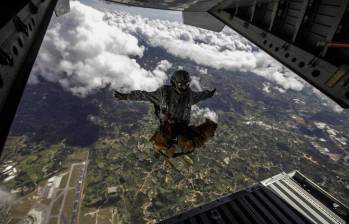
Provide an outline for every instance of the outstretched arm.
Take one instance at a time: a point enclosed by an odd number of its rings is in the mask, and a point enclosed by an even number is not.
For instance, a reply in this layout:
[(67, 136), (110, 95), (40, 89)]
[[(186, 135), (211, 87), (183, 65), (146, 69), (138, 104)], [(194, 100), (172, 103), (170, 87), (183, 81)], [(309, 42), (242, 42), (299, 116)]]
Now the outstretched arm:
[(209, 98), (213, 96), (216, 90), (217, 89), (214, 89), (210, 91), (209, 90), (205, 90), (200, 92), (194, 92), (193, 90), (192, 95), (192, 104), (195, 104), (201, 101)]
[(155, 91), (151, 92), (150, 92), (138, 90), (132, 91), (129, 93), (121, 93), (117, 91), (114, 91), (114, 97), (120, 100), (124, 100), (143, 101), (148, 101), (153, 103), (159, 105), (160, 102), (163, 94), (162, 95), (162, 90), (161, 88)]

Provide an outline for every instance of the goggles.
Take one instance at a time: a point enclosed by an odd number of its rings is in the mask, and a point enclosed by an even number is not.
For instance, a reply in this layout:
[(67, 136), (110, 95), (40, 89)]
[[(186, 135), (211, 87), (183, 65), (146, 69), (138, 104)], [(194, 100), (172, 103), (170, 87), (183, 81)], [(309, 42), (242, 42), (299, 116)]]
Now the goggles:
[(188, 88), (190, 84), (189, 82), (178, 82), (177, 84), (178, 88)]

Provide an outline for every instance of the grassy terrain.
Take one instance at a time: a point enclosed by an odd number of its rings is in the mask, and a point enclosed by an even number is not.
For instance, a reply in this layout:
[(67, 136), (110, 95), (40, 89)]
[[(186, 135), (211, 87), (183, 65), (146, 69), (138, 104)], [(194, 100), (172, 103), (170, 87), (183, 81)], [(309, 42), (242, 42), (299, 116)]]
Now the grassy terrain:
[(61, 182), (59, 187), (62, 188), (66, 186), (68, 180), (69, 174), (70, 173), (66, 173), (62, 178)]
[(54, 218), (50, 218), (49, 220), (49, 224), (57, 224), (58, 218), (52, 217)]
[[(30, 196), (40, 183), (56, 173), (66, 173), (72, 163), (84, 161), (89, 156), (87, 178), (84, 184), (83, 200), (80, 216), (80, 223), (97, 223), (111, 223), (112, 216), (115, 223), (151, 223), (210, 201), (225, 194), (242, 189), (254, 183), (284, 171), (288, 172), (297, 169), (343, 202), (349, 204), (349, 167), (344, 159), (349, 153), (347, 146), (336, 142), (327, 132), (316, 127), (315, 122), (322, 122), (338, 132), (338, 136), (349, 139), (349, 121), (347, 112), (339, 114), (324, 106), (322, 101), (307, 87), (301, 92), (288, 90), (284, 94), (272, 88), (269, 94), (261, 90), (266, 79), (249, 73), (237, 73), (208, 69), (208, 74), (199, 76), (203, 89), (216, 87), (217, 91), (215, 97), (199, 104), (201, 108), (208, 107), (218, 114), (218, 128), (214, 137), (207, 144), (190, 155), (194, 163), (191, 167), (178, 158), (172, 160), (178, 170), (164, 166), (163, 160), (156, 158), (149, 139), (157, 128), (158, 123), (155, 118), (152, 106), (146, 103), (114, 101), (109, 90), (103, 90), (93, 95), (81, 99), (64, 91), (64, 98), (57, 99), (62, 90), (47, 83), (41, 87), (43, 93), (30, 95), (32, 101), (38, 102), (40, 107), (23, 107), (23, 114), (30, 114), (33, 118), (27, 120), (27, 116), (19, 116), (17, 128), (25, 126), (29, 130), (19, 132), (8, 139), (2, 161), (12, 160), (18, 171), (18, 176), (4, 185), (9, 189), (18, 189), (25, 195)], [(70, 190), (65, 208), (65, 220), (70, 221), (75, 191)], [(37, 199), (23, 200), (18, 214), (25, 214)], [(173, 67), (183, 63), (191, 73), (196, 74), (195, 67), (185, 61), (174, 61)], [(68, 184), (74, 187), (79, 167), (75, 167), (72, 182)], [(112, 194), (107, 193), (108, 187), (113, 187), (117, 190)], [(324, 148), (328, 149), (334, 156), (321, 152)], [(68, 175), (64, 175), (61, 186), (67, 182)], [(304, 105), (295, 103), (293, 99), (304, 101)], [(46, 100), (42, 100), (43, 95), (47, 96)], [(61, 103), (56, 105), (59, 99)]]
[(51, 145), (30, 143), (21, 137), (10, 137), (6, 143), (6, 150), (5, 150), (1, 160), (5, 161), (10, 158), (17, 170), (18, 174), (15, 179), (5, 183), (5, 186), (10, 189), (19, 189), (24, 194), (28, 193), (34, 190), (37, 184), (62, 170), (62, 163), (65, 159), (67, 154), (65, 151), (65, 146), (62, 144), (55, 144)]
[[(47, 164), (38, 163), (34, 165), (34, 161), (38, 159), (31, 155), (12, 154), (16, 156), (12, 160), (16, 163), (18, 159), (20, 165), (16, 167), (19, 171), (19, 173), (25, 173), (21, 175), (19, 180), (16, 178), (6, 183), (6, 187), (10, 188), (13, 186), (14, 189), (18, 188), (22, 190), (15, 199), (15, 201), (10, 212), (13, 216), (19, 218), (13, 219), (11, 223), (17, 223), (21, 218), (26, 216), (31, 209), (38, 205), (48, 207), (51, 202), (51, 199), (43, 199), (40, 192), (47, 186), (47, 179), (53, 174), (48, 174), (46, 169), (39, 170), (41, 166), (47, 167), (52, 165), (58, 159), (54, 156), (60, 156), (59, 150), (61, 150), (62, 145), (54, 145), (54, 146), (46, 148), (39, 152), (36, 156), (41, 156), (46, 158), (45, 160)], [(66, 154), (64, 161), (60, 162), (63, 164), (60, 169), (57, 169), (54, 173), (56, 176), (66, 172), (68, 167), (69, 169), (72, 163), (87, 161), (88, 153), (89, 152), (81, 150), (76, 150), (70, 154)], [(63, 198), (61, 195), (54, 204), (51, 215), (55, 215), (58, 214)], [(75, 187), (77, 180), (80, 166), (76, 166), (70, 184)], [(67, 216), (71, 214), (73, 203), (71, 198), (66, 201), (72, 204), (66, 204), (65, 210)], [(59, 188), (63, 188), (67, 185), (68, 173), (66, 173), (63, 177), (61, 182)], [(35, 183), (36, 187), (29, 191), (26, 185), (23, 186), (23, 183)], [(69, 197), (74, 197), (75, 188), (69, 192), (68, 198)], [(34, 181), (33, 176), (39, 177), (41, 175), (41, 180)], [(11, 138), (10, 143), (18, 141), (18, 138)], [(24, 165), (33, 164), (31, 169), (29, 169)], [(62, 190), (58, 189), (55, 195), (59, 195)], [(18, 150), (21, 147), (14, 147)], [(53, 222), (54, 220), (49, 221)]]
[[(163, 166), (163, 161), (155, 158), (149, 139), (157, 127), (151, 106), (146, 114), (137, 120), (137, 127), (127, 129), (122, 125), (113, 124), (103, 131), (104, 135), (91, 147), (88, 173), (85, 187), (83, 207), (80, 218), (87, 222), (92, 222), (96, 219), (94, 215), (85, 215), (90, 212), (98, 211), (98, 221), (111, 217), (113, 209), (117, 208), (119, 223), (150, 223), (211, 201), (225, 194), (242, 189), (252, 184), (282, 172), (289, 172), (295, 170), (299, 170), (326, 190), (345, 203), (349, 203), (349, 193), (342, 180), (348, 180), (349, 176), (348, 167), (343, 160), (335, 161), (328, 156), (319, 152), (311, 143), (316, 142), (323, 144), (316, 135), (322, 136), (326, 141), (326, 146), (343, 158), (347, 153), (340, 144), (333, 142), (328, 134), (316, 129), (314, 122), (319, 120), (304, 119), (301, 114), (297, 116), (299, 108), (291, 108), (288, 104), (277, 100), (277, 95), (266, 96), (261, 92), (244, 92), (233, 84), (223, 86), (214, 102), (210, 102), (210, 107), (214, 108), (219, 117), (219, 124), (214, 138), (208, 142), (206, 146), (194, 152), (190, 157), (194, 162), (194, 166), (189, 166), (179, 159), (172, 159), (179, 171)], [(312, 107), (301, 107), (304, 113), (315, 114), (322, 109), (314, 102), (309, 102)], [(106, 122), (109, 118), (110, 111), (100, 112), (99, 118), (100, 122)], [(108, 196), (107, 187), (115, 187), (117, 192)], [(272, 99), (278, 102), (265, 109), (264, 105)], [(342, 136), (348, 137), (341, 127), (332, 126), (341, 132)], [(225, 91), (232, 91), (234, 98), (221, 93)], [(280, 112), (275, 108), (284, 106), (287, 108)], [(289, 97), (300, 97), (295, 93), (291, 92)], [(309, 130), (311, 134), (303, 134), (302, 129)], [(257, 104), (255, 99), (249, 95), (260, 98)], [(230, 82), (217, 79), (219, 83)], [(123, 108), (122, 102), (117, 105)], [(321, 121), (332, 125), (329, 121)]]
[(60, 197), (56, 198), (56, 200), (52, 208), (51, 212), (51, 216), (58, 215), (60, 210), (63, 199), (63, 193)]
[(72, 189), (68, 191), (68, 192), (64, 206), (62, 215), (67, 218), (65, 219), (68, 220), (69, 223), (72, 217), (73, 207), (73, 203), (75, 199), (75, 189)]

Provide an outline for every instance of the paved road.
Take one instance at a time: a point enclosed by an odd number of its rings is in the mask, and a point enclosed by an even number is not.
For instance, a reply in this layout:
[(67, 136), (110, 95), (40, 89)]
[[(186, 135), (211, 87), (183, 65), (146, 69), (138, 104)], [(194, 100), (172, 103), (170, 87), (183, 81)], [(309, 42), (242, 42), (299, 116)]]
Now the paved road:
[(71, 224), (77, 224), (78, 222), (78, 217), (80, 208), (81, 200), (81, 193), (83, 189), (83, 185), (86, 172), (86, 164), (83, 164), (80, 168), (79, 179), (77, 183), (75, 194), (75, 198), (73, 208), (73, 210)]
[[(78, 223), (78, 217), (81, 199), (81, 194), (83, 187), (84, 180), (86, 173), (86, 162), (81, 162), (83, 163), (73, 163), (70, 168), (68, 175), (68, 179), (66, 184), (64, 188), (60, 188), (54, 189), (53, 196), (47, 211), (48, 211), (43, 223), (48, 224), (51, 217), (52, 218), (57, 218), (57, 223), (60, 224), (62, 223), (67, 224), (69, 223), (76, 224)], [(68, 192), (73, 189), (75, 189), (75, 198), (73, 207), (72, 216), (71, 222), (68, 221), (66, 216), (63, 211), (66, 203)], [(72, 177), (73, 171), (76, 166), (80, 166), (79, 178), (78, 179), (76, 186), (70, 187), (69, 188)], [(51, 214), (54, 204), (63, 194), (63, 199), (58, 214), (52, 215)], [(56, 192), (60, 191), (58, 194)]]

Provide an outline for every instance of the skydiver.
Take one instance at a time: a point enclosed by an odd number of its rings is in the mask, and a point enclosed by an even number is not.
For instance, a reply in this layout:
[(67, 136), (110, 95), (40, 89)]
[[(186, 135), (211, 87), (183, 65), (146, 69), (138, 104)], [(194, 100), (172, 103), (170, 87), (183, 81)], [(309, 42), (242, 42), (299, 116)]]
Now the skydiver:
[(216, 89), (198, 92), (191, 90), (190, 85), (191, 78), (188, 72), (184, 70), (176, 70), (170, 78), (171, 85), (165, 85), (152, 92), (138, 90), (132, 91), (129, 93), (122, 93), (114, 90), (114, 97), (121, 100), (147, 101), (153, 103), (155, 109), (155, 113), (160, 122), (160, 132), (162, 132), (166, 122), (170, 123), (172, 128), (171, 136), (167, 137), (169, 147), (174, 146), (178, 150), (178, 154), (181, 151), (176, 144), (177, 142), (177, 136), (184, 130), (188, 130), (187, 128), (190, 122), (191, 106), (201, 101), (209, 98), (213, 96), (216, 90)]

